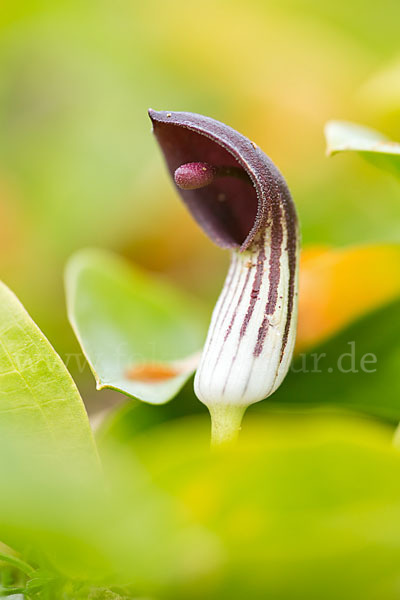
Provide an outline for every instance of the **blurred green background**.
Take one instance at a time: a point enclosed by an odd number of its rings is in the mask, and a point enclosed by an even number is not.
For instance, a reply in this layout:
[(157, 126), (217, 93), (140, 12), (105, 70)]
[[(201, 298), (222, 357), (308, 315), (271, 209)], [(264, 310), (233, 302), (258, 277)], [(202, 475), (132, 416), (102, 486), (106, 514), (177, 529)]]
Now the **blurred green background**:
[[(225, 273), (228, 255), (213, 247), (184, 210), (169, 181), (158, 149), (151, 135), (146, 108), (197, 111), (226, 122), (255, 141), (277, 163), (287, 179), (300, 213), (304, 245), (400, 241), (400, 208), (398, 182), (352, 155), (328, 160), (324, 155), (323, 125), (330, 118), (343, 118), (374, 126), (393, 139), (400, 139), (400, 62), (398, 36), (400, 6), (397, 0), (382, 0), (378, 5), (352, 0), (324, 3), (314, 0), (168, 2), (64, 0), (2, 0), (0, 12), (0, 277), (13, 289), (64, 358), (78, 348), (66, 320), (62, 278), (64, 263), (73, 250), (90, 245), (113, 249), (141, 265), (162, 273), (213, 305)], [(68, 363), (86, 399), (94, 396), (94, 386), (88, 368), (81, 374), (76, 363)]]

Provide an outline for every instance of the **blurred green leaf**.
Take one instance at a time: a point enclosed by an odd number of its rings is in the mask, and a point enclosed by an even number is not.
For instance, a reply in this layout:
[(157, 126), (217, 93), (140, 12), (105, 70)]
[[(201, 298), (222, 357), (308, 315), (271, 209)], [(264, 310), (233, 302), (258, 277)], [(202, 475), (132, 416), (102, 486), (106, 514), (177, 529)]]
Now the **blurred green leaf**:
[(163, 404), (175, 396), (193, 372), (197, 363), (196, 353), (201, 349), (206, 332), (207, 316), (199, 304), (193, 299), (175, 290), (165, 282), (156, 280), (114, 255), (100, 250), (85, 250), (76, 254), (67, 265), (66, 280), (68, 314), (72, 325), (96, 379), (98, 389), (110, 388), (152, 404)]
[(90, 485), (78, 468), (73, 471), (66, 465), (56, 471), (43, 457), (33, 471), (26, 463), (26, 446), (18, 439), (0, 438), (0, 477), (10, 483), (0, 496), (0, 531), (40, 550), (36, 562), (65, 579), (58, 584), (60, 590), (69, 580), (82, 583), (79, 593), (54, 593), (51, 598), (89, 598), (88, 587), (95, 585), (110, 586), (123, 584), (126, 597), (222, 600), (242, 597), (288, 600), (295, 598), (342, 600), (397, 600), (400, 551), (400, 503), (399, 454), (391, 445), (391, 429), (358, 419), (310, 417), (294, 418), (258, 415), (257, 419), (246, 418), (238, 446), (215, 453), (208, 451), (208, 419), (182, 419), (137, 436), (126, 449), (116, 443), (103, 454), (106, 479), (105, 487)]
[(77, 388), (61, 360), (42, 333), (34, 323), (16, 297), (4, 284), (0, 282), (0, 424), (10, 432), (22, 434), (28, 439), (37, 437), (47, 442), (46, 451), (56, 453), (72, 459), (79, 454), (80, 460), (98, 464), (97, 452), (85, 409)]
[[(0, 498), (0, 537), (38, 568), (37, 575), (27, 583), (27, 588), (41, 587), (48, 592), (39, 597), (44, 599), (81, 598), (87, 599), (91, 595), (71, 590), (71, 594), (62, 595), (60, 588), (71, 583), (77, 586), (114, 585), (130, 585), (134, 590), (134, 597), (165, 597), (159, 590), (200, 579), (220, 563), (220, 550), (218, 540), (190, 517), (175, 499), (156, 487), (133, 453), (128, 456), (111, 448), (108, 454), (103, 454), (104, 477), (95, 477), (83, 460), (73, 464), (64, 457), (54, 462), (46, 442), (37, 439), (27, 441), (20, 432), (14, 436), (0, 425), (0, 479), (3, 483)], [(52, 584), (58, 588), (57, 592), (51, 593)]]
[(325, 127), (325, 133), (327, 144), (327, 152), (329, 156), (345, 151), (354, 151), (360, 153), (368, 160), (376, 166), (391, 172), (400, 177), (400, 144), (390, 140), (380, 133), (372, 129), (356, 124), (344, 121), (329, 121)]
[(226, 564), (213, 579), (205, 580), (200, 588), (191, 590), (187, 597), (212, 599), (229, 598), (271, 598), (278, 600), (308, 599), (353, 600), (395, 600), (398, 596), (398, 566), (400, 558), (400, 455), (391, 445), (391, 430), (364, 421), (331, 417), (295, 418), (269, 416), (265, 419), (245, 417), (238, 447), (211, 454), (204, 447), (206, 429), (187, 420), (165, 426), (136, 440), (134, 445), (142, 461), (159, 485), (180, 499), (190, 514), (218, 536), (226, 553)]
[(312, 406), (330, 405), (341, 408), (359, 411), (396, 423), (400, 420), (400, 376), (399, 372), (400, 358), (400, 300), (389, 305), (366, 316), (310, 352), (300, 354), (295, 360), (284, 383), (278, 391), (267, 401), (255, 406), (255, 410), (269, 410), (270, 403), (278, 405)]
[(24, 600), (24, 596), (22, 594), (16, 593), (23, 591), (23, 588), (10, 588), (12, 589), (6, 588), (0, 588), (0, 596), (2, 597), (6, 597), (10, 599), (19, 600)]
[(27, 563), (16, 556), (11, 554), (3, 553), (5, 552), (0, 552), (0, 563), (4, 562), (18, 569), (27, 575), (32, 576), (36, 571)]

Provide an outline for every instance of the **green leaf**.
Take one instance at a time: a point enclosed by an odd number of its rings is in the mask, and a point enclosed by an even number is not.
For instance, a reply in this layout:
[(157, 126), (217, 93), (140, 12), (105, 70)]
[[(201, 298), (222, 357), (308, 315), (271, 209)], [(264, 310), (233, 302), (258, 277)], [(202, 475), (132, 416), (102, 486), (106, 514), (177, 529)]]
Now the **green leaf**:
[[(391, 429), (365, 419), (312, 416), (258, 416), (252, 419), (248, 414), (237, 446), (213, 453), (209, 451), (209, 419), (180, 419), (137, 436), (124, 451), (117, 442), (104, 453), (105, 487), (89, 485), (78, 469), (53, 469), (46, 458), (38, 459), (35, 471), (26, 465), (26, 449), (22, 440), (0, 435), (0, 480), (9, 482), (0, 495), (0, 530), (19, 540), (19, 547), (38, 550), (33, 558), (41, 573), (70, 579), (85, 586), (124, 585), (124, 596), (135, 598), (180, 598), (219, 600), (227, 598), (334, 600), (398, 600), (398, 566), (400, 558), (400, 454), (391, 444)], [(53, 592), (43, 585), (48, 598), (91, 598), (90, 594)]]
[(4, 562), (18, 569), (27, 575), (31, 577), (35, 573), (35, 569), (27, 563), (16, 556), (2, 552), (0, 552), (0, 563)]
[(77, 388), (61, 360), (48, 341), (29, 316), (17, 298), (4, 284), (0, 282), (0, 426), (8, 431), (22, 434), (28, 439), (43, 441), (46, 445), (46, 452), (53, 452), (71, 458), (79, 456), (80, 460), (86, 456), (89, 462), (98, 462), (97, 452), (85, 409)]
[(152, 404), (163, 404), (176, 395), (193, 372), (197, 363), (197, 353), (201, 348), (206, 334), (207, 316), (197, 302), (174, 289), (161, 280), (157, 280), (113, 254), (98, 250), (84, 250), (74, 255), (67, 267), (66, 284), (68, 312), (70, 321), (95, 376), (98, 389), (110, 388)]
[(343, 121), (329, 121), (325, 127), (325, 133), (327, 144), (327, 154), (331, 156), (337, 153), (345, 151), (354, 151), (362, 154), (362, 156), (379, 168), (389, 171), (395, 175), (400, 176), (400, 143), (392, 142), (382, 134), (372, 129), (354, 123)]
[(255, 410), (270, 410), (272, 404), (281, 407), (285, 405), (302, 407), (331, 406), (365, 413), (395, 423), (400, 420), (400, 377), (399, 373), (400, 355), (400, 324), (399, 319), (400, 301), (398, 300), (366, 316), (315, 349), (296, 358), (283, 385), (269, 400), (260, 404)]
[(245, 416), (238, 446), (209, 454), (204, 443), (208, 428), (196, 430), (190, 421), (170, 423), (138, 438), (134, 443), (141, 462), (161, 488), (182, 501), (189, 513), (218, 537), (226, 554), (226, 561), (208, 585), (205, 581), (195, 594), (188, 591), (185, 597), (205, 597), (211, 600), (225, 598), (270, 598), (276, 600), (306, 599), (311, 600), (352, 600), (356, 598), (394, 600), (398, 595), (398, 563), (400, 557), (400, 480), (397, 474), (400, 466), (399, 451), (391, 447), (391, 429), (364, 420), (351, 418), (274, 416), (252, 418)]
[[(204, 577), (205, 573), (214, 568), (219, 553), (218, 543), (190, 517), (180, 503), (160, 490), (140, 464), (134, 454), (120, 452), (120, 447), (102, 453), (104, 477), (92, 476), (83, 462), (73, 464), (64, 457), (57, 461), (47, 452), (32, 454), (32, 444), (21, 433), (14, 435), (0, 425), (0, 480), (2, 484), (0, 499), (0, 536), (7, 545), (16, 549), (24, 559), (32, 562), (37, 569), (35, 577), (28, 582), (26, 595), (34, 598), (41, 587), (45, 598), (91, 598), (90, 594), (60, 593), (51, 589), (70, 580), (70, 584), (84, 582), (93, 585), (133, 584), (135, 591), (132, 598), (167, 598), (160, 589), (175, 583)], [(17, 577), (6, 586), (20, 585)]]

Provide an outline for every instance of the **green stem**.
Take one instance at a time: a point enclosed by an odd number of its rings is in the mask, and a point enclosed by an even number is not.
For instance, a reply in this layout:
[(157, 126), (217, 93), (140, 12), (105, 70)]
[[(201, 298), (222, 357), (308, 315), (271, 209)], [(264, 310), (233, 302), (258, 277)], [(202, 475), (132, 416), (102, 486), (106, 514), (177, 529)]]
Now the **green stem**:
[(247, 407), (243, 406), (223, 405), (219, 404), (208, 408), (209, 408), (211, 419), (211, 443), (212, 447), (219, 447), (234, 443), (236, 440), (241, 427), (242, 418)]

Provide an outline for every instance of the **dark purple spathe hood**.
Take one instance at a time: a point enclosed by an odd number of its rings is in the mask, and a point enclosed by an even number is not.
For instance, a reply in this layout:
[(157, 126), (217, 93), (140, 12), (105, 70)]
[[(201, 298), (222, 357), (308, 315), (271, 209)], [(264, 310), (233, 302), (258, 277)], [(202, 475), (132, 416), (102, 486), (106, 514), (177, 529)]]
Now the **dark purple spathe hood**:
[(177, 168), (186, 163), (204, 162), (215, 167), (232, 167), (237, 171), (243, 171), (243, 176), (235, 177), (224, 176), (215, 178), (210, 184), (198, 189), (185, 190), (177, 188), (183, 200), (193, 216), (209, 237), (218, 245), (224, 248), (246, 250), (252, 243), (259, 232), (272, 224), (275, 217), (280, 219), (283, 211), (290, 240), (292, 236), (295, 244), (297, 220), (295, 208), (285, 181), (279, 171), (268, 157), (247, 138), (225, 124), (204, 116), (192, 113), (180, 112), (155, 111), (150, 108), (149, 113), (157, 140), (164, 154), (172, 179)]

